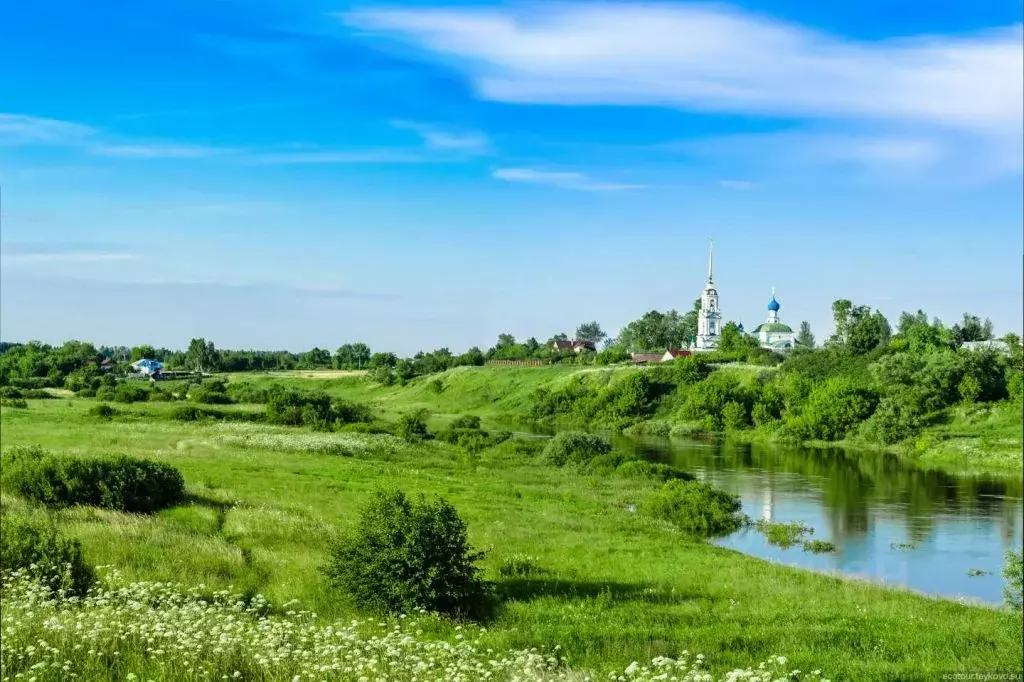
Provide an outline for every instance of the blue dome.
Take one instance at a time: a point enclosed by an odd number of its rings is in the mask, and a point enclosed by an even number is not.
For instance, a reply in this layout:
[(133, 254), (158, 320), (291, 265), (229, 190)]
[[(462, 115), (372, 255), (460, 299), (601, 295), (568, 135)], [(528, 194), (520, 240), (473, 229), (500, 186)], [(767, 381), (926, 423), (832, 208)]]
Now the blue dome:
[(773, 293), (772, 297), (767, 306), (769, 311), (776, 312), (781, 308)]

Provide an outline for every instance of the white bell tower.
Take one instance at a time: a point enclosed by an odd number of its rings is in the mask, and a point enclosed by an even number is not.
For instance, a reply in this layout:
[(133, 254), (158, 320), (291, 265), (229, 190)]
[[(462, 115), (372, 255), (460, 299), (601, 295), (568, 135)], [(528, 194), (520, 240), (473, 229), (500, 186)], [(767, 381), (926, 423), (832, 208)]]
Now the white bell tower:
[(719, 306), (718, 294), (713, 281), (713, 241), (709, 247), (709, 261), (707, 282), (702, 292), (701, 299), (701, 307), (698, 316), (698, 327), (696, 341), (696, 347), (700, 350), (712, 350), (716, 348), (720, 337), (722, 324)]

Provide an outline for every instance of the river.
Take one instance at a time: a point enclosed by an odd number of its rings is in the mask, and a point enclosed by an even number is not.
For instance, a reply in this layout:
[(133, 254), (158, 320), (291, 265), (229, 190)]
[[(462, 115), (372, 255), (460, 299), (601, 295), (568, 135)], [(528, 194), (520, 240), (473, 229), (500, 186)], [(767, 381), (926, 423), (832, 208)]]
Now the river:
[(1024, 508), (1020, 478), (964, 478), (910, 467), (891, 455), (757, 445), (725, 444), (692, 441), (644, 440), (617, 438), (616, 447), (632, 450), (649, 459), (668, 462), (741, 497), (744, 512), (754, 519), (803, 522), (815, 529), (811, 538), (833, 541), (836, 552), (817, 555), (803, 550), (799, 544), (785, 550), (768, 544), (763, 536), (751, 527), (715, 541), (719, 545), (779, 563), (823, 571), (836, 571), (933, 595), (994, 603), (1002, 603), (1004, 553), (1020, 548), (1024, 537)]

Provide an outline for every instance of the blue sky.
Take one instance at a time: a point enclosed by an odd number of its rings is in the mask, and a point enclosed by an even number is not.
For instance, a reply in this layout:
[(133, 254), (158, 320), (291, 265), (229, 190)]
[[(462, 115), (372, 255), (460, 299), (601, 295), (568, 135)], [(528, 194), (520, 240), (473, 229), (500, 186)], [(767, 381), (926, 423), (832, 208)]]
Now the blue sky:
[(967, 310), (992, 319), (998, 331), (1022, 331), (1022, 19), (1020, 5), (995, 0), (918, 2), (566, 3), (192, 1), (139, 3), (44, 1), (7, 7), (0, 28), (0, 180), (3, 196), (0, 248), (0, 335), (6, 340), (85, 338), (99, 343), (180, 346), (201, 335), (222, 346), (303, 349), (358, 340), (397, 352), (490, 345), (500, 332), (544, 338), (594, 318), (612, 332), (651, 308), (687, 310), (703, 285), (709, 237), (715, 239), (716, 277), (725, 316), (751, 326), (761, 320), (773, 285), (788, 323), (808, 320), (820, 340), (830, 333), (830, 302), (842, 296), (895, 316), (917, 307), (951, 322)]

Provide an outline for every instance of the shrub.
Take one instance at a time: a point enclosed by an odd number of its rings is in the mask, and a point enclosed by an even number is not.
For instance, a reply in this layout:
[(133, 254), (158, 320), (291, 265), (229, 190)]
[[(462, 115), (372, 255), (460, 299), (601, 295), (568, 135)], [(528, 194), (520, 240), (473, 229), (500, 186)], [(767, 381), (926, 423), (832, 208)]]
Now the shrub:
[(428, 439), (432, 436), (427, 428), (425, 417), (425, 413), (423, 410), (402, 414), (397, 422), (395, 431), (396, 435), (404, 439), (406, 442), (413, 443)]
[(739, 529), (745, 523), (745, 517), (741, 512), (740, 498), (700, 481), (671, 480), (664, 484), (661, 489), (642, 502), (640, 511), (647, 516), (669, 521), (684, 532), (702, 536), (725, 535)]
[(331, 404), (332, 418), (335, 422), (343, 424), (358, 423), (367, 423), (372, 421), (373, 417), (368, 407), (362, 404), (349, 402), (341, 399), (334, 399)]
[(803, 551), (817, 554), (834, 552), (836, 548), (835, 544), (829, 541), (821, 540), (814, 540), (810, 541), (804, 541), (802, 544)]
[[(228, 415), (224, 412), (216, 409), (198, 407), (194, 405), (181, 405), (174, 408), (171, 413), (171, 418), (176, 420), (185, 422), (198, 421), (209, 418), (212, 419), (223, 419)], [(233, 413), (241, 417), (246, 413)]]
[(767, 538), (768, 543), (785, 549), (802, 541), (805, 535), (813, 534), (814, 529), (800, 522), (774, 522), (759, 518), (755, 524), (756, 530)]
[(462, 415), (451, 422), (448, 428), (455, 429), (480, 429), (481, 425), (481, 421), (479, 417), (474, 415)]
[(189, 390), (187, 396), (190, 401), (203, 404), (221, 405), (235, 403), (231, 396), (224, 392), (223, 384), (212, 384), (210, 385), (200, 385), (199, 387)]
[(568, 464), (585, 464), (597, 456), (610, 453), (612, 449), (610, 442), (601, 436), (580, 432), (564, 432), (556, 435), (548, 443), (541, 454), (545, 461), (556, 466), (564, 466)]
[(727, 430), (738, 430), (746, 428), (748, 425), (746, 410), (742, 403), (733, 400), (725, 404), (722, 409), (722, 426)]
[(116, 400), (116, 391), (114, 386), (105, 385), (96, 390), (95, 396), (98, 400), (107, 401), (112, 401)]
[(0, 398), (0, 406), (21, 409), (28, 409), (28, 404), (25, 399), (19, 398)]
[(604, 474), (610, 474), (616, 471), (622, 465), (632, 460), (631, 458), (621, 453), (612, 452), (593, 456), (587, 463), (589, 468), (596, 472)]
[(875, 408), (877, 397), (873, 392), (856, 384), (849, 379), (839, 378), (829, 380), (816, 387), (810, 394), (799, 415), (789, 417), (786, 422), (787, 428), (792, 435), (803, 440), (815, 440), (836, 441), (843, 440), (852, 429), (869, 417)]
[(969, 404), (976, 402), (981, 394), (982, 390), (981, 384), (975, 376), (968, 374), (959, 382), (957, 389), (962, 401)]
[(1010, 399), (1016, 402), (1020, 402), (1024, 401), (1024, 372), (1014, 371), (1007, 383), (1007, 390)]
[(1004, 597), (1007, 605), (1018, 610), (1024, 606), (1024, 553), (1020, 550), (1006, 552), (1006, 563), (1001, 574), (1005, 580)]
[(25, 514), (17, 514), (5, 509), (0, 515), (0, 574), (21, 570), (49, 587), (55, 593), (62, 591), (69, 596), (84, 596), (94, 579), (93, 571), (84, 559), (78, 542), (62, 535), (52, 521), (44, 512), (36, 511)]
[(57, 397), (46, 390), (41, 388), (35, 389), (23, 389), (22, 394), (23, 398), (28, 399), (44, 400), (49, 399), (54, 399)]
[(117, 402), (126, 403), (143, 402), (148, 400), (149, 396), (149, 390), (144, 386), (139, 383), (131, 382), (121, 382), (113, 390), (113, 400)]
[(226, 392), (236, 403), (245, 404), (264, 404), (268, 402), (271, 393), (271, 389), (251, 383), (232, 383), (227, 384)]
[(13, 386), (0, 386), (0, 398), (7, 399), (22, 399), (25, 397), (21, 389)]
[(687, 472), (676, 467), (667, 464), (637, 459), (624, 462), (616, 468), (616, 474), (627, 477), (648, 478), (658, 479), (662, 481), (675, 480), (694, 480), (693, 476)]
[(272, 424), (291, 425), (303, 425), (330, 424), (333, 420), (330, 397), (324, 393), (308, 394), (293, 390), (276, 387), (269, 394), (267, 402), (267, 421)]
[(184, 500), (185, 494), (184, 480), (176, 468), (164, 463), (121, 456), (102, 458), (82, 458), (49, 453), (38, 448), (20, 448), (4, 454), (4, 483), (17, 493), (29, 499), (53, 506), (82, 504), (115, 509), (127, 512), (147, 513), (171, 506)]
[(426, 390), (431, 393), (436, 394), (440, 394), (444, 389), (444, 385), (440, 378), (436, 378), (429, 381), (426, 385)]
[(860, 432), (865, 439), (878, 443), (891, 444), (903, 441), (918, 433), (924, 424), (923, 419), (915, 404), (907, 399), (903, 394), (899, 393), (883, 397), (875, 411), (860, 427)]
[(490, 586), (483, 580), (477, 562), (484, 556), (468, 545), (466, 525), (452, 505), (440, 498), (430, 501), (422, 496), (417, 500), (411, 500), (402, 492), (378, 491), (363, 513), (354, 533), (340, 540), (331, 548), (329, 561), (324, 570), (332, 585), (346, 591), (358, 606), (384, 612), (407, 613), (420, 609), (459, 616), (479, 616), (489, 600)]
[(157, 387), (153, 387), (149, 394), (149, 401), (156, 402), (170, 402), (174, 400), (174, 396), (169, 392)]
[(101, 403), (90, 408), (88, 415), (105, 419), (109, 419), (113, 417), (117, 414), (117, 410), (105, 403)]

